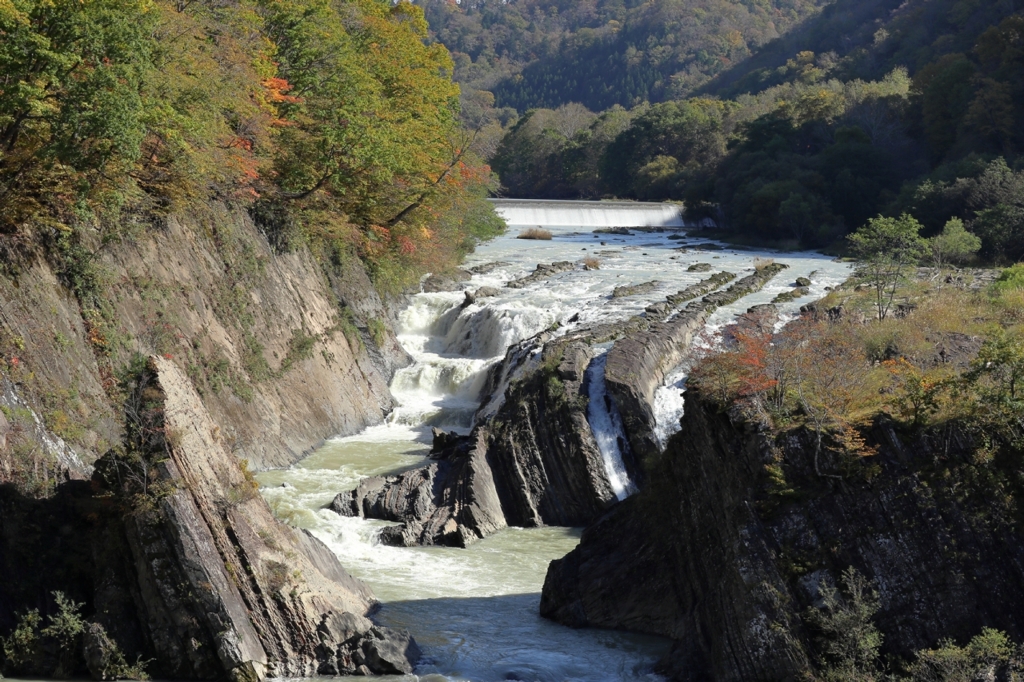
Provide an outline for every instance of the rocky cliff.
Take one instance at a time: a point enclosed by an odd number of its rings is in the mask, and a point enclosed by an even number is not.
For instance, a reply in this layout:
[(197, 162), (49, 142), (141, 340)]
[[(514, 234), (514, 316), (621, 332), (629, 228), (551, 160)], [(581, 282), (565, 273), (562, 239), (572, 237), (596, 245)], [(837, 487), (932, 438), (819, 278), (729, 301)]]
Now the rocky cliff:
[[(284, 253), (273, 249), (246, 213), (213, 204), (202, 215), (170, 217), (128, 230), (120, 241), (77, 245), (72, 249), (51, 249), (50, 257), (31, 253), (0, 267), (0, 370), (9, 388), (0, 392), (0, 403), (25, 438), (20, 450), (40, 449), (55, 455), (66, 446), (81, 462), (76, 475), (88, 476), (88, 465), (122, 438), (122, 407), (115, 393), (117, 378), (134, 357), (154, 353), (170, 357), (188, 373), (233, 452), (257, 469), (289, 465), (328, 436), (353, 432), (380, 421), (393, 404), (387, 387), (394, 369), (409, 362), (392, 333), (391, 310), (373, 288), (360, 261), (352, 256), (319, 263), (305, 247)], [(25, 433), (38, 421), (51, 434), (45, 439)]]
[[(820, 467), (843, 476), (819, 477), (810, 433), (800, 430), (777, 433), (735, 410), (727, 414), (692, 390), (687, 392), (682, 430), (671, 439), (645, 489), (609, 511), (585, 531), (578, 549), (550, 565), (542, 596), (541, 614), (571, 626), (609, 627), (666, 635), (675, 641), (663, 668), (673, 679), (758, 680), (797, 679), (807, 672), (814, 657), (814, 638), (803, 616), (819, 600), (821, 584), (837, 584), (840, 573), (851, 565), (876, 584), (882, 606), (875, 619), (884, 637), (884, 652), (906, 657), (947, 637), (963, 642), (985, 627), (999, 628), (1017, 640), (1024, 634), (1024, 552), (1016, 519), (993, 506), (980, 469), (974, 478), (948, 475), (954, 466), (975, 470), (967, 445), (954, 429), (933, 433), (897, 430), (890, 422), (878, 421), (865, 434), (879, 454), (864, 461), (822, 461)], [(780, 470), (787, 486), (778, 486)]]
[[(122, 227), (119, 241), (64, 243), (59, 234), (46, 250), (26, 249), (0, 263), (0, 632), (6, 636), (20, 623), (35, 633), (32, 645), (6, 662), (9, 671), (35, 675), (74, 674), (115, 675), (119, 661), (150, 660), (149, 674), (176, 679), (261, 679), (265, 676), (408, 672), (417, 650), (407, 635), (382, 630), (367, 619), (376, 605), (368, 588), (345, 572), (334, 555), (311, 536), (278, 524), (257, 491), (249, 470), (291, 464), (328, 436), (353, 432), (380, 421), (393, 404), (387, 385), (395, 369), (409, 362), (392, 333), (392, 304), (378, 296), (359, 260), (338, 252), (318, 260), (306, 247), (283, 251), (273, 248), (247, 213), (214, 204), (199, 214)], [(79, 604), (89, 630), (71, 644), (41, 634), (40, 628), (62, 611), (56, 592)], [(35, 609), (42, 619), (35, 627), (24, 618)]]
[[(81, 642), (84, 655), (73, 655), (64, 672), (90, 672), (97, 680), (111, 675), (111, 657), (148, 660), (149, 674), (173, 679), (227, 679), (251, 682), (270, 676), (298, 677), (319, 674), (408, 673), (419, 652), (408, 634), (377, 627), (367, 619), (377, 605), (368, 588), (345, 572), (335, 555), (311, 535), (276, 521), (248, 471), (227, 449), (223, 435), (183, 371), (171, 360), (153, 355), (132, 390), (128, 444), (101, 457), (90, 483), (70, 481), (49, 499), (26, 499), (8, 488), (2, 490), (3, 521), (0, 525), (0, 570), (5, 577), (0, 590), (0, 604), (25, 606), (40, 603), (40, 596), (58, 590), (80, 604), (89, 625)], [(46, 655), (47, 633), (40, 630), (35, 652), (9, 664), (20, 674), (54, 675), (53, 658)], [(43, 612), (53, 614), (56, 605), (43, 599)]]
[[(485, 391), (489, 396), (475, 415), (475, 430), (457, 447), (449, 447), (449, 437), (437, 442), (431, 456), (439, 461), (399, 475), (367, 479), (354, 491), (340, 493), (330, 507), (339, 513), (396, 521), (404, 525), (384, 532), (383, 540), (396, 544), (446, 544), (462, 546), (507, 525), (525, 526), (554, 525), (580, 526), (590, 523), (617, 501), (603, 457), (587, 417), (594, 378), (589, 370), (601, 345), (613, 342), (604, 371), (608, 389), (606, 409), (620, 413), (627, 429), (618, 439), (624, 465), (633, 481), (645, 479), (642, 459), (658, 452), (654, 434), (653, 395), (667, 373), (682, 361), (693, 337), (714, 310), (759, 289), (786, 266), (773, 263), (716, 292), (735, 277), (721, 272), (668, 297), (642, 314), (623, 321), (579, 326), (560, 334), (550, 329), (509, 348), (503, 361), (492, 369)], [(547, 272), (542, 265), (530, 278)]]

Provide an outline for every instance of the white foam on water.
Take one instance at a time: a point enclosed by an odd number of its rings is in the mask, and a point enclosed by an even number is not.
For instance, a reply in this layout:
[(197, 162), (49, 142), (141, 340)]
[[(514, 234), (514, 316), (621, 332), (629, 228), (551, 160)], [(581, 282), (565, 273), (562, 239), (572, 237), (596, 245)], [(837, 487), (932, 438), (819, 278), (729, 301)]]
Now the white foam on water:
[(622, 500), (637, 490), (630, 479), (624, 463), (621, 443), (626, 439), (620, 414), (608, 395), (605, 380), (605, 368), (607, 360), (607, 348), (601, 353), (592, 360), (586, 372), (589, 389), (587, 413), (587, 419), (602, 456), (606, 476), (617, 498)]
[[(594, 235), (591, 226), (544, 225), (555, 235), (551, 241), (517, 240), (521, 227), (514, 224), (506, 235), (481, 245), (467, 259), (466, 267), (499, 261), (507, 263), (461, 284), (460, 291), (416, 294), (399, 317), (398, 339), (414, 362), (396, 373), (390, 388), (399, 405), (384, 423), (350, 437), (333, 439), (295, 467), (258, 474), (264, 496), (281, 519), (310, 531), (335, 551), (347, 569), (370, 585), (384, 605), (377, 617), (384, 625), (409, 628), (426, 653), (414, 676), (396, 679), (500, 681), (505, 680), (654, 680), (653, 664), (667, 650), (665, 640), (609, 631), (572, 630), (538, 617), (539, 592), (549, 563), (577, 545), (579, 532), (562, 528), (506, 529), (466, 549), (386, 547), (376, 541), (383, 522), (340, 516), (324, 508), (338, 493), (352, 490), (363, 477), (397, 471), (423, 463), (434, 426), (466, 432), (482, 399), (488, 373), (504, 355), (508, 346), (548, 328), (625, 318), (708, 275), (685, 269), (698, 260), (741, 276), (751, 271), (753, 258), (767, 253), (725, 250), (676, 251), (694, 240), (668, 240), (668, 234)], [(715, 313), (708, 326), (718, 328), (755, 303), (768, 302), (798, 277), (815, 270), (813, 294), (845, 278), (847, 269), (817, 254), (771, 254), (792, 266), (760, 292)], [(617, 448), (621, 426), (604, 407), (603, 382), (591, 377), (588, 420), (603, 449), (608, 476), (617, 495), (628, 494), (631, 486)], [(685, 371), (676, 371), (655, 398), (660, 438), (677, 430)], [(586, 258), (599, 258), (600, 270), (573, 269), (520, 289), (504, 288), (506, 282), (532, 273), (538, 264)], [(649, 294), (611, 299), (614, 287), (656, 280), (660, 283)], [(494, 286), (500, 293), (463, 307), (465, 291)], [(796, 311), (798, 302), (782, 306)]]

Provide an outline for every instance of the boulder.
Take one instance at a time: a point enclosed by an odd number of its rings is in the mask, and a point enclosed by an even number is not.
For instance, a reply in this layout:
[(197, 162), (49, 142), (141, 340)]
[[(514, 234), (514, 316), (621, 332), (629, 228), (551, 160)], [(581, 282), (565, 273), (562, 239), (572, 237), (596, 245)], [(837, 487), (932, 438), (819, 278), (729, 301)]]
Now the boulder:
[(498, 296), (501, 293), (499, 289), (492, 287), (484, 286), (479, 288), (473, 293), (474, 299), (478, 299), (482, 298)]
[(575, 264), (568, 261), (561, 261), (548, 264), (538, 264), (534, 272), (524, 277), (505, 283), (506, 288), (522, 288), (543, 280), (547, 279), (559, 273), (575, 269)]
[(123, 661), (116, 661), (116, 657), (122, 656), (115, 642), (110, 639), (105, 629), (100, 623), (87, 623), (82, 638), (83, 652), (86, 666), (93, 680), (107, 680), (116, 679), (112, 668), (114, 663)]
[(430, 274), (422, 283), (421, 288), (423, 292), (431, 293), (457, 290), (460, 286), (461, 282), (471, 279), (473, 273), (469, 271), (461, 269), (456, 269), (450, 272)]

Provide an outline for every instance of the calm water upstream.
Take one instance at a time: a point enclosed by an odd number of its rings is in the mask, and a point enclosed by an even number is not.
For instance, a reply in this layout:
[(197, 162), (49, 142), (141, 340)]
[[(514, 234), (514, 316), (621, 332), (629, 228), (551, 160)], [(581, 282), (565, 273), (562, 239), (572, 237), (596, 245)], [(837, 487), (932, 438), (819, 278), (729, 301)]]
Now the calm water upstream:
[[(375, 542), (375, 534), (387, 523), (339, 516), (323, 508), (337, 493), (354, 488), (361, 477), (400, 470), (421, 463), (428, 449), (430, 426), (468, 431), (487, 369), (502, 358), (507, 347), (558, 322), (565, 328), (576, 314), (580, 322), (623, 318), (709, 275), (685, 271), (692, 262), (706, 262), (742, 276), (752, 270), (753, 258), (773, 257), (792, 266), (763, 290), (715, 313), (710, 326), (719, 327), (752, 305), (768, 302), (800, 276), (810, 276), (813, 299), (848, 277), (848, 268), (816, 253), (779, 254), (753, 251), (692, 249), (695, 240), (669, 240), (669, 233), (636, 233), (632, 236), (594, 235), (592, 226), (551, 227), (552, 241), (516, 240), (523, 225), (512, 225), (507, 235), (481, 245), (467, 261), (466, 267), (499, 261), (505, 264), (464, 284), (466, 289), (496, 286), (502, 293), (461, 309), (464, 292), (418, 294), (402, 314), (399, 339), (416, 362), (396, 375), (391, 388), (400, 405), (385, 423), (356, 436), (332, 440), (293, 468), (259, 474), (263, 494), (282, 521), (310, 530), (337, 553), (345, 567), (370, 585), (384, 606), (375, 619), (385, 625), (410, 629), (425, 653), (412, 679), (437, 680), (605, 681), (658, 679), (651, 669), (668, 645), (662, 639), (596, 630), (574, 630), (545, 621), (537, 615), (540, 593), (548, 563), (570, 551), (578, 542), (579, 528), (507, 529), (466, 549), (385, 547)], [(502, 289), (504, 282), (531, 272), (538, 264), (589, 257), (600, 259), (600, 270), (573, 270), (523, 289)], [(682, 367), (658, 393), (656, 409), (662, 438), (678, 429), (686, 367)], [(660, 283), (651, 294), (611, 299), (615, 286), (653, 281)], [(591, 415), (592, 426), (599, 438), (616, 425)], [(793, 315), (801, 302), (780, 306), (785, 314)], [(632, 489), (629, 481), (620, 481), (623, 496)], [(566, 223), (566, 213), (552, 217), (552, 223)]]

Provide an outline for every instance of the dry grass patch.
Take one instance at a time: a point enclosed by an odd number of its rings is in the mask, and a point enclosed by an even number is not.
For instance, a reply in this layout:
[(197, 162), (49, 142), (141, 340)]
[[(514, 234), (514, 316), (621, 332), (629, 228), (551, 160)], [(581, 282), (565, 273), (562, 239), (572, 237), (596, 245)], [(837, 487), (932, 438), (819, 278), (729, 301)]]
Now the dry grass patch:
[(600, 260), (595, 257), (587, 257), (581, 260), (583, 265), (586, 270), (595, 270), (599, 269), (600, 265)]
[(530, 228), (520, 233), (517, 237), (519, 239), (546, 240), (552, 240), (552, 234), (550, 231), (539, 228)]

